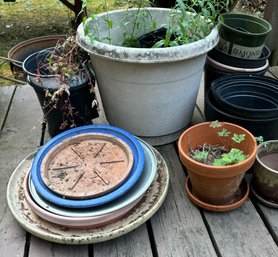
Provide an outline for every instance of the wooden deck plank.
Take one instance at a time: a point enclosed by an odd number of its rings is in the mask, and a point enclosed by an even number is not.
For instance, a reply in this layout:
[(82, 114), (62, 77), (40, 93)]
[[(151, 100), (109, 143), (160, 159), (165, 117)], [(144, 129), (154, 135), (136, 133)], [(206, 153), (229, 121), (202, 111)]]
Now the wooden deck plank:
[(27, 86), (23, 86), (16, 89), (12, 105), (8, 116), (0, 137), (0, 170), (1, 174), (0, 185), (0, 205), (1, 203), (0, 214), (1, 219), (0, 228), (0, 236), (1, 240), (0, 247), (0, 253), (5, 253), (6, 256), (23, 256), (24, 251), (26, 234), (24, 230), (21, 229), (14, 219), (7, 206), (6, 199), (6, 190), (8, 181), (13, 171), (16, 167), (28, 154), (36, 149), (40, 138), (40, 130), (31, 128), (39, 121), (40, 109), (38, 101), (34, 101), (36, 98), (32, 89)]
[(94, 250), (94, 257), (106, 257), (110, 256), (125, 257), (134, 257), (138, 256), (143, 257), (148, 257), (152, 256), (152, 252), (148, 234), (146, 224), (143, 224), (135, 230), (131, 232), (126, 235), (120, 237), (113, 240), (108, 241), (96, 244), (93, 246)]
[(238, 256), (251, 257), (260, 256), (269, 257), (278, 256), (278, 248), (268, 231), (252, 203), (249, 199), (244, 205), (234, 211), (223, 213), (216, 213), (204, 211), (204, 215), (207, 221), (212, 234), (221, 256)]
[(260, 211), (261, 216), (263, 217), (276, 243), (278, 246), (278, 213), (277, 209), (272, 209), (274, 208), (267, 207), (259, 203), (257, 203), (257, 205)]
[(28, 257), (57, 257), (55, 256), (62, 257), (88, 257), (89, 255), (88, 246), (86, 245), (65, 245), (48, 242), (44, 240), (38, 238), (32, 235), (31, 239), (29, 253)]
[(6, 116), (10, 103), (12, 100), (13, 95), (15, 91), (16, 86), (7, 86), (1, 87), (0, 85), (0, 129), (2, 128), (4, 120)]
[(158, 255), (162, 257), (169, 256), (207, 256), (211, 257), (216, 255), (214, 248), (198, 208), (189, 201), (186, 195), (185, 188), (185, 176), (180, 162), (177, 155), (173, 144), (157, 148), (166, 160), (169, 169), (170, 177), (170, 185), (167, 197), (161, 208), (151, 220), (151, 223)]

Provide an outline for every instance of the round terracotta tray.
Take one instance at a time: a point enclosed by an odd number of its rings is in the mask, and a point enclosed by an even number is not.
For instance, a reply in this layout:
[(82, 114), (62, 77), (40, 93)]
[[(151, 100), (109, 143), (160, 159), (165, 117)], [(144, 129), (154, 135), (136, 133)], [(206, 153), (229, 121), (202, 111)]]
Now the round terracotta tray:
[(112, 239), (128, 233), (147, 221), (148, 219), (152, 217), (162, 204), (166, 196), (169, 183), (169, 174), (167, 166), (162, 156), (154, 149), (158, 162), (157, 173), (153, 182), (139, 203), (122, 218), (112, 223), (99, 228), (77, 229), (67, 228), (51, 223), (40, 218), (31, 210), (25, 199), (23, 188), (23, 179), (33, 163), (34, 153), (30, 155), (20, 163), (13, 173), (9, 181), (7, 189), (7, 199), (8, 205), (14, 217), (22, 227), (32, 234), (40, 238), (53, 242), (68, 244), (87, 244), (100, 242)]
[(113, 190), (123, 183), (130, 173), (133, 163), (133, 156), (132, 151), (128, 145), (121, 139), (111, 135), (98, 133), (89, 133), (74, 136), (67, 139), (55, 146), (47, 153), (42, 162), (41, 167), (41, 176), (45, 185), (54, 192), (64, 197), (71, 199), (88, 199), (103, 195)]
[(225, 212), (230, 211), (239, 207), (246, 201), (250, 190), (249, 185), (245, 179), (243, 179), (238, 190), (236, 199), (233, 202), (226, 205), (214, 205), (204, 202), (198, 198), (197, 198), (192, 189), (192, 187), (189, 176), (187, 176), (186, 181), (186, 191), (188, 196), (190, 200), (198, 206), (202, 208), (210, 211), (219, 212)]

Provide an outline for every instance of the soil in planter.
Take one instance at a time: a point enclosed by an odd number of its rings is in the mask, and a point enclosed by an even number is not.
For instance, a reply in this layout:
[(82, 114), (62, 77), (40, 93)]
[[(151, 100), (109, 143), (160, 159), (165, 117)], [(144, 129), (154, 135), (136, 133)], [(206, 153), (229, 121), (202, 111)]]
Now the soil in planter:
[[(211, 145), (203, 144), (205, 145), (200, 145), (199, 147), (195, 149), (191, 149), (189, 156), (193, 159), (201, 163), (208, 165), (213, 165), (214, 161), (218, 159), (221, 159), (222, 155), (229, 152), (231, 150), (225, 146), (217, 145)], [(207, 155), (205, 158), (204, 155)]]

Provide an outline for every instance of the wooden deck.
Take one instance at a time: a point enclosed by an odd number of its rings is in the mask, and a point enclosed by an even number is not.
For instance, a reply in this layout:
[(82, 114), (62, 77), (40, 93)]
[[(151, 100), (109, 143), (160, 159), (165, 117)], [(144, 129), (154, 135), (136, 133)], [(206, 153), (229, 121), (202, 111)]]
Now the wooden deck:
[[(7, 205), (6, 198), (6, 189), (9, 178), (16, 166), (30, 153), (37, 149), (41, 140), (41, 130), (40, 121), (42, 114), (36, 95), (30, 86), (25, 86), (0, 87), (0, 202), (1, 206), (0, 211), (0, 256), (6, 257), (45, 257), (49, 256), (68, 257), (95, 257), (122, 256), (141, 257), (158, 256), (162, 257), (169, 256), (177, 257), (182, 256), (211, 257), (215, 256), (270, 257), (278, 256), (278, 211), (264, 206), (259, 203), (251, 196), (243, 206), (236, 210), (226, 213), (213, 213), (200, 209), (190, 202), (185, 191), (185, 172), (179, 160), (175, 143), (157, 147), (158, 151), (162, 154), (168, 165), (170, 176), (170, 185), (166, 199), (159, 211), (146, 223), (128, 234), (106, 242), (88, 245), (63, 245), (45, 241), (27, 233), (21, 228), (13, 217)], [(193, 124), (202, 121), (202, 115), (195, 109)], [(198, 98), (198, 107), (203, 110), (203, 96), (201, 91)]]

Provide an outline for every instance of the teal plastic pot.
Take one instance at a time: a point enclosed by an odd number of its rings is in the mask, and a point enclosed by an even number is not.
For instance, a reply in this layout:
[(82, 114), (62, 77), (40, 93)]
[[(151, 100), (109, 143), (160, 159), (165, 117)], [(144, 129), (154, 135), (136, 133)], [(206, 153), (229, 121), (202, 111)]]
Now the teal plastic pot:
[(255, 16), (243, 14), (229, 13), (223, 14), (223, 19), (221, 19), (219, 29), (220, 40), (217, 46), (218, 49), (233, 56), (234, 56), (246, 59), (256, 59), (260, 57), (266, 40), (267, 35), (269, 34), (272, 29), (271, 24), (265, 20), (261, 18)]

